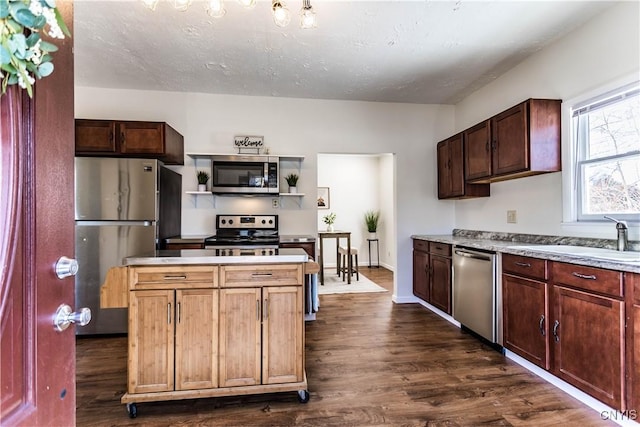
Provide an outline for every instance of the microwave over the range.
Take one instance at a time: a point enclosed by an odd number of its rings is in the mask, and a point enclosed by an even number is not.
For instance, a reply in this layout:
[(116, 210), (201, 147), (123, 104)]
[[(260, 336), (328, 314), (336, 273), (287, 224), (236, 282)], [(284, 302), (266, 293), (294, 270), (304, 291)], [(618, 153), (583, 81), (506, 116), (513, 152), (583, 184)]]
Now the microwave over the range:
[(275, 194), (279, 193), (279, 160), (277, 156), (244, 155), (218, 155), (212, 157), (212, 186), (211, 191), (216, 194)]

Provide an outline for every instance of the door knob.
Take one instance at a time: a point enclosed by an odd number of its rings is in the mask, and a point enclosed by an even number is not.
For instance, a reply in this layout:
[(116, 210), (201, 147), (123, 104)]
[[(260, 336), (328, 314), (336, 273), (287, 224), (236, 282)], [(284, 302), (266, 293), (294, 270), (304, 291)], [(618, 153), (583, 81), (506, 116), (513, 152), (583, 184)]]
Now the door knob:
[(58, 308), (55, 315), (53, 324), (56, 330), (61, 331), (65, 330), (72, 323), (84, 326), (88, 324), (91, 320), (91, 310), (88, 308), (83, 308), (78, 312), (73, 312), (70, 306), (66, 304), (61, 304)]
[(74, 276), (77, 274), (78, 268), (78, 264), (77, 260), (69, 258), (65, 256), (61, 256), (57, 261), (55, 266), (55, 270), (56, 274), (59, 279), (63, 279), (67, 277)]

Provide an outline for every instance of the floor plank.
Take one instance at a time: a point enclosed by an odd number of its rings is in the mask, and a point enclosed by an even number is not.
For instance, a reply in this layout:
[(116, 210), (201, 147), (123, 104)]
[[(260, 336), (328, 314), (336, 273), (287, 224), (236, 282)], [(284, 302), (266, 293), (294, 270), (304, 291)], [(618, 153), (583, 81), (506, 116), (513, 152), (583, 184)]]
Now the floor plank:
[[(378, 425), (405, 426), (535, 426), (578, 425), (582, 427), (612, 425), (602, 420), (597, 413), (417, 304), (393, 304), (389, 293), (322, 295), (317, 320), (306, 324), (306, 365), (311, 398), (307, 404), (300, 404), (295, 393), (289, 393), (138, 404), (139, 418), (130, 419), (119, 399), (126, 389), (126, 337), (77, 338), (77, 426), (171, 425), (234, 426), (374, 426)], [(393, 273), (383, 268), (371, 269), (363, 267), (361, 273), (390, 291), (393, 287)]]

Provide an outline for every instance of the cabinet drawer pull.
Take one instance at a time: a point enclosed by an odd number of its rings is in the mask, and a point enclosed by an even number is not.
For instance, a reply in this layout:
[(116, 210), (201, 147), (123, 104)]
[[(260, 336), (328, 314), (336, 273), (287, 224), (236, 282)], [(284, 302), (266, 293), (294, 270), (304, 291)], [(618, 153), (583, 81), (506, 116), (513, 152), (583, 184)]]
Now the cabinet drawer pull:
[(270, 277), (274, 274), (270, 273), (252, 273), (252, 277)]
[(572, 275), (579, 278), (584, 279), (591, 280), (595, 280), (598, 278), (594, 275), (584, 275), (576, 272), (572, 272)]
[(185, 275), (182, 275), (178, 276), (164, 276), (164, 280), (184, 280), (188, 277)]
[(168, 324), (171, 324), (171, 303), (168, 303), (167, 306), (167, 318)]
[(553, 330), (553, 334), (555, 342), (559, 342), (559, 337), (557, 333), (558, 328), (560, 324), (560, 323), (557, 319), (554, 323)]
[(529, 263), (515, 262), (515, 265), (522, 267), (525, 267), (530, 268), (531, 266), (531, 264)]
[(266, 299), (264, 300), (263, 315), (263, 320), (267, 320), (268, 318), (268, 299)]
[(544, 327), (545, 316), (543, 315), (541, 315), (539, 323), (539, 329), (542, 336), (545, 336), (545, 332)]

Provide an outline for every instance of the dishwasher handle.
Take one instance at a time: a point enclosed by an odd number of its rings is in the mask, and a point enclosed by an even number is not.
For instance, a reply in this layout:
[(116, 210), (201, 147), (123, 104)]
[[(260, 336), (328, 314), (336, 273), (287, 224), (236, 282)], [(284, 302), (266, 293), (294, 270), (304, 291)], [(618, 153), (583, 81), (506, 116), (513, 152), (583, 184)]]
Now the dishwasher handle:
[(457, 255), (465, 257), (470, 258), (486, 261), (492, 261), (492, 257), (490, 255), (486, 255), (481, 253), (464, 251), (464, 250), (457, 249), (453, 252)]

